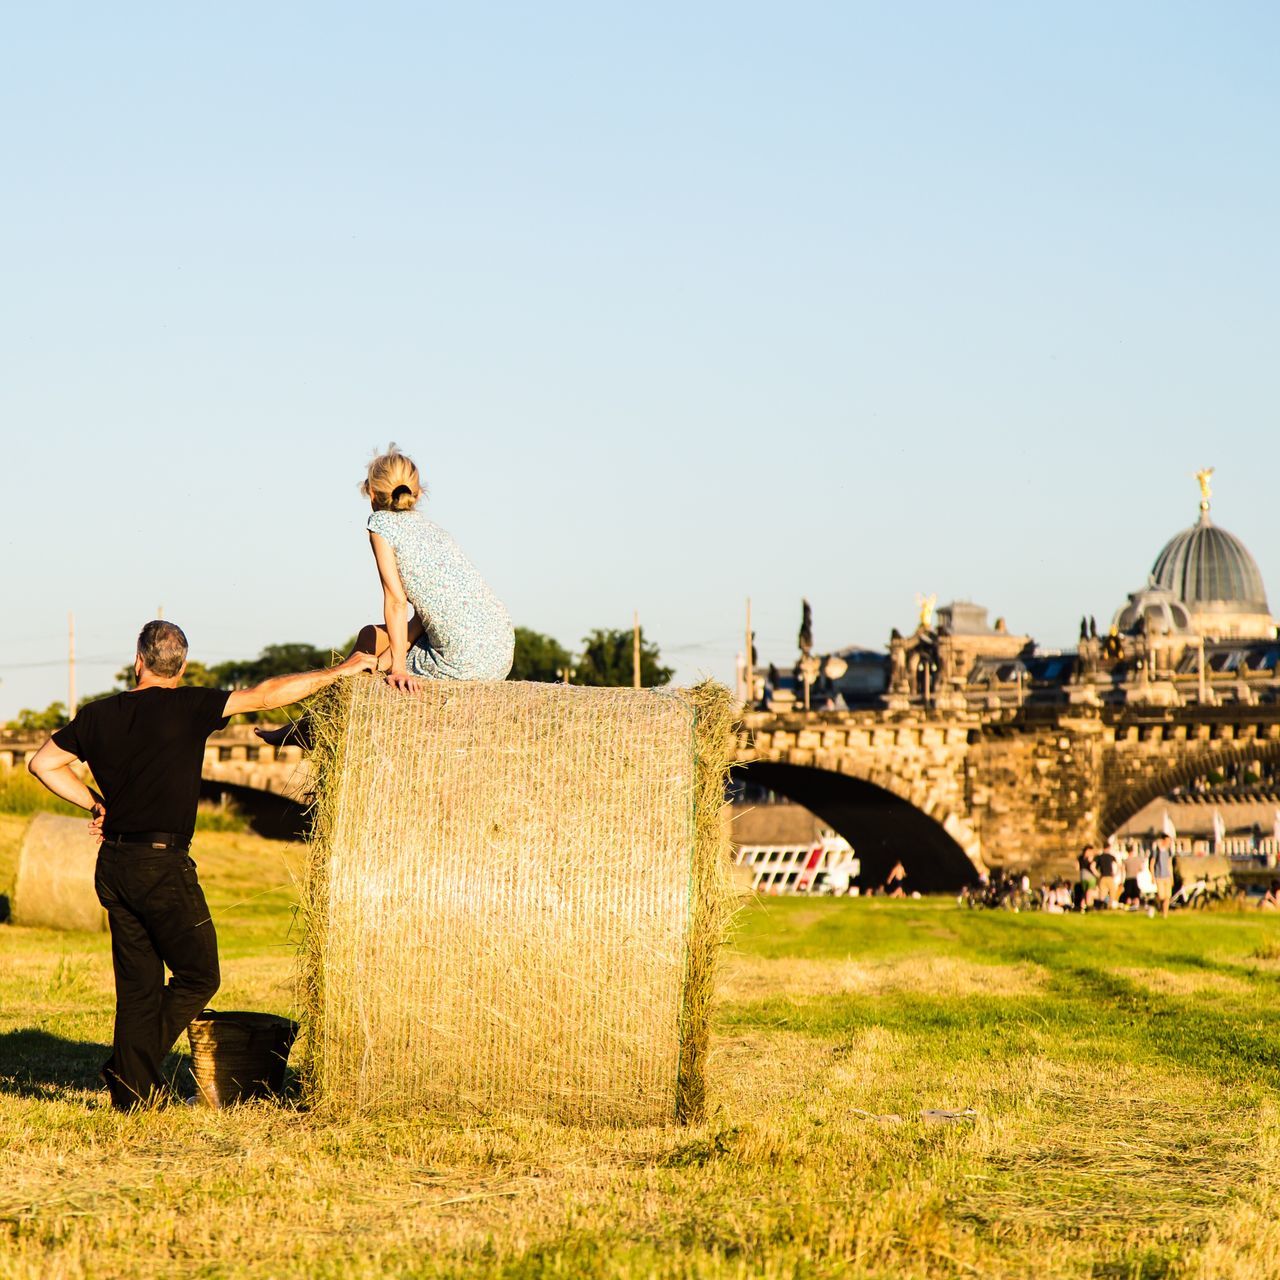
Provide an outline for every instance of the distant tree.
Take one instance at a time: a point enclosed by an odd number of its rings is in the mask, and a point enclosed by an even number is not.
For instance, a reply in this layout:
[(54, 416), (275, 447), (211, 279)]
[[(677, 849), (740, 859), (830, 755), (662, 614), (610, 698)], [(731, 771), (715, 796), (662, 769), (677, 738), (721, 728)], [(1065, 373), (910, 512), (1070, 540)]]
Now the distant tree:
[[(212, 668), (196, 660), (188, 660), (183, 679), (185, 685), (204, 687), (220, 687), (219, 668)], [(80, 706), (89, 701), (93, 701), (113, 693), (134, 688), (137, 682), (132, 662), (115, 673), (115, 689), (93, 695), (80, 701)]]
[(222, 687), (222, 682), (219, 678), (217, 668), (211, 668), (198, 661), (189, 660), (184, 673), (182, 684), (190, 686), (211, 688)]
[(567, 649), (552, 637), (525, 627), (515, 627), (515, 655), (509, 679), (531, 681), (554, 682), (560, 679), (556, 671), (573, 666), (573, 658)]
[[(631, 629), (596, 629), (583, 639), (583, 651), (576, 664), (577, 672), (575, 683), (591, 686), (626, 687), (633, 683), (633, 637)], [(668, 684), (674, 673), (673, 669), (661, 665), (658, 647), (645, 641), (642, 629), (640, 674), (642, 687), (653, 687)]]
[(65, 703), (61, 701), (55, 701), (42, 711), (25, 708), (20, 711), (15, 719), (6, 723), (6, 729), (19, 732), (51, 732), (69, 723)]
[(277, 676), (310, 670), (330, 665), (330, 651), (305, 643), (287, 643), (266, 646), (256, 659), (224, 662), (211, 669), (216, 683), (224, 686), (247, 687)]

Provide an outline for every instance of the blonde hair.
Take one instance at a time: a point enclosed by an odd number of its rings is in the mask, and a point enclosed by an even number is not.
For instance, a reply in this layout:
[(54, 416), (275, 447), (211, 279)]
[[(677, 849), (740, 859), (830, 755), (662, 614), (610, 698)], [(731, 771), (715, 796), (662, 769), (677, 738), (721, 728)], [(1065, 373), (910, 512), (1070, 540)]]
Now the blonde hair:
[(412, 459), (400, 452), (394, 442), (389, 444), (387, 452), (376, 455), (369, 465), (366, 480), (361, 483), (360, 491), (379, 510), (401, 511), (412, 509), (423, 493), (418, 470)]

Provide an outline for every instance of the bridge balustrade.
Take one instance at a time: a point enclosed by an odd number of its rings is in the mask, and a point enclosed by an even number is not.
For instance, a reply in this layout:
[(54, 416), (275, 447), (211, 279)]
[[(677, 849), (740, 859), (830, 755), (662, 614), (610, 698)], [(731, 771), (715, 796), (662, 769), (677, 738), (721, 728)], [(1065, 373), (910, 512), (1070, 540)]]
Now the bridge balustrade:
[[(772, 894), (817, 891), (825, 881), (827, 872), (834, 861), (847, 855), (848, 849), (824, 849), (815, 857), (816, 845), (811, 843), (794, 845), (739, 845), (734, 859), (737, 865), (748, 867), (754, 871), (752, 887), (755, 892)], [(802, 891), (800, 882), (803, 875), (806, 881)]]

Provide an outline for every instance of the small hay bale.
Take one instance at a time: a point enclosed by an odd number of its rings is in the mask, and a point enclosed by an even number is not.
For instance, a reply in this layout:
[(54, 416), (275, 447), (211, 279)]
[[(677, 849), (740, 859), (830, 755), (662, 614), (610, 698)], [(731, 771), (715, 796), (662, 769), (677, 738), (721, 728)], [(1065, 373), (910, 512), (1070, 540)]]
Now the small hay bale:
[(106, 913), (99, 902), (94, 885), (98, 843), (88, 829), (88, 820), (39, 812), (27, 827), (19, 854), (12, 915), (14, 924), (65, 930), (103, 931), (108, 927)]
[(515, 1111), (578, 1123), (640, 1124), (701, 1119), (714, 962), (733, 907), (723, 803), (732, 718), (727, 691), (709, 683), (681, 693), (508, 682), (430, 683), (419, 696), (400, 695), (378, 680), (358, 680), (331, 694), (317, 715), (315, 832), (303, 896), (302, 1016), (307, 1033), (303, 1080), (311, 1105), (347, 1110)]

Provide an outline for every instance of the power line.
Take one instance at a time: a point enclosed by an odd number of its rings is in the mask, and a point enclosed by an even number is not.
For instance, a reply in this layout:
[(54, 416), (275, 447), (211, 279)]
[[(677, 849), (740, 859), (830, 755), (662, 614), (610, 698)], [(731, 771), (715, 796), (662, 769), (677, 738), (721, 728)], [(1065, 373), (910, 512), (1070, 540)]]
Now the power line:
[[(19, 670), (49, 667), (59, 667), (66, 666), (67, 658), (63, 658), (21, 663), (10, 663), (0, 662), (0, 670)], [(125, 665), (119, 655), (112, 656), (86, 657), (76, 657), (77, 665), (86, 666), (106, 666)]]

